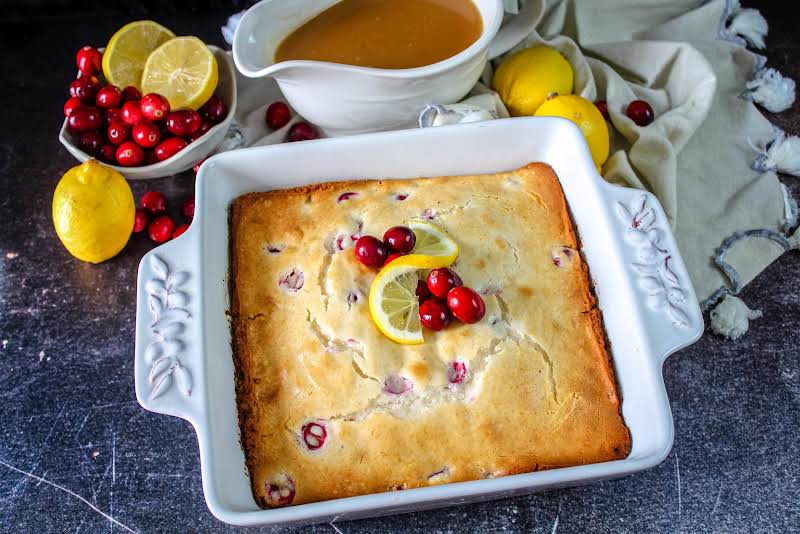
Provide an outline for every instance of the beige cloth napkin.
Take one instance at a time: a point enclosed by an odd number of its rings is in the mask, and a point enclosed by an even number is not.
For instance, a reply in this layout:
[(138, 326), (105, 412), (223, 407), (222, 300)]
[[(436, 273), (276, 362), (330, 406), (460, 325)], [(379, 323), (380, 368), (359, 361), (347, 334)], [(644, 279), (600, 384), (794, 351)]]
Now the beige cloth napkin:
[[(794, 83), (772, 70), (762, 70), (764, 58), (747, 50), (745, 36), (753, 45), (763, 47), (767, 24), (755, 10), (743, 10), (733, 1), (661, 0), (542, 0), (533, 2), (542, 15), (529, 37), (514, 50), (542, 43), (558, 49), (569, 60), (575, 72), (574, 92), (591, 100), (607, 99), (612, 125), (612, 153), (601, 172), (609, 182), (649, 190), (658, 196), (670, 219), (698, 296), (707, 308), (723, 303), (710, 317), (716, 331), (734, 340), (746, 331), (748, 320), (761, 316), (733, 296), (770, 263), (796, 243), (784, 233), (795, 225), (795, 211), (787, 192), (774, 173), (775, 168), (799, 174), (800, 140), (765, 147), (781, 136), (753, 104), (754, 99), (773, 112), (788, 108), (794, 100)], [(628, 102), (643, 98), (653, 106), (657, 120), (646, 128), (635, 125), (624, 113)]]
[[(672, 223), (698, 297), (709, 308), (739, 290), (794, 243), (784, 234), (796, 224), (791, 200), (773, 170), (800, 172), (800, 139), (781, 137), (753, 104), (754, 99), (775, 112), (790, 106), (794, 98), (794, 83), (771, 70), (762, 70), (764, 58), (746, 49), (745, 44), (762, 46), (767, 24), (755, 10), (742, 10), (734, 0), (530, 0), (528, 7), (540, 15), (529, 37), (514, 50), (543, 42), (561, 51), (575, 70), (574, 92), (592, 100), (607, 99), (612, 125), (611, 155), (601, 171), (609, 182), (648, 190), (657, 195)], [(236, 118), (247, 146), (283, 142), (288, 126), (275, 133), (267, 132), (262, 115), (269, 102), (282, 98), (276, 85), (269, 82), (240, 79), (240, 105)], [(482, 81), (463, 104), (424, 110), (420, 123), (428, 125), (489, 119), (508, 115), (500, 100), (486, 88), (491, 79), (491, 64)], [(756, 318), (738, 299), (729, 301), (711, 316), (716, 330), (734, 339), (746, 331), (748, 318)], [(646, 127), (636, 126), (623, 112), (633, 99), (646, 99), (655, 110), (656, 122)]]

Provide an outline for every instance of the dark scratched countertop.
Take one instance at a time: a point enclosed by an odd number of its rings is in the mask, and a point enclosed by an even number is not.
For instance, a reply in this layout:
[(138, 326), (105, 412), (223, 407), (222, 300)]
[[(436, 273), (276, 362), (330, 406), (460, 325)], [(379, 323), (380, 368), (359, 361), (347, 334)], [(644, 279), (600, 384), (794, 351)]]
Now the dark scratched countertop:
[[(151, 244), (136, 237), (116, 259), (96, 266), (74, 261), (56, 240), (50, 217), (51, 192), (62, 173), (76, 163), (56, 141), (67, 84), (74, 73), (73, 54), (83, 43), (102, 43), (128, 16), (100, 11), (90, 18), (58, 14), (10, 23), (0, 15), (0, 41), (4, 46), (4, 81), (0, 86), (0, 463), (0, 532), (123, 532), (123, 526), (138, 532), (228, 532), (234, 530), (213, 518), (203, 500), (196, 437), (188, 422), (143, 411), (135, 400), (132, 372), (135, 278), (138, 261)], [(800, 532), (800, 256), (795, 252), (784, 255), (744, 290), (746, 303), (765, 312), (742, 341), (731, 343), (707, 333), (698, 343), (666, 360), (664, 375), (676, 425), (673, 451), (658, 467), (620, 479), (517, 498), (376, 519), (304, 527), (300, 532), (582, 532)], [(798, 44), (788, 11), (776, 2), (762, 6), (773, 28), (767, 40), (770, 65), (799, 80)], [(195, 34), (222, 45), (218, 30), (228, 11), (219, 9), (204, 13), (154, 15), (179, 34)], [(150, 186), (165, 192), (174, 205), (193, 192), (192, 173), (133, 185), (137, 198)], [(772, 119), (791, 132), (800, 133), (800, 106)], [(794, 190), (797, 179), (785, 178)]]

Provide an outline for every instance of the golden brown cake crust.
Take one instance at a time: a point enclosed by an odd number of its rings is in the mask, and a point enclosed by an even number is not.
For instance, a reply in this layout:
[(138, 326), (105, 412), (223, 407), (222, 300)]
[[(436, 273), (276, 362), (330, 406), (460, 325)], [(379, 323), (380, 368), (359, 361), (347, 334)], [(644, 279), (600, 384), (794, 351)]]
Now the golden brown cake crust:
[[(256, 501), (262, 506), (294, 504), (624, 458), (630, 452), (630, 436), (620, 414), (620, 403), (601, 319), (561, 187), (551, 167), (535, 163), (515, 171), (490, 175), (339, 182), (241, 196), (233, 202), (230, 217), (230, 283), (234, 362), (242, 443)], [(466, 284), (484, 295), (487, 316), (475, 325), (452, 325), (440, 333), (426, 331), (424, 345), (399, 346), (381, 335), (370, 319), (366, 298), (374, 273), (357, 262), (352, 251), (353, 235), (382, 235), (385, 229), (421, 217), (431, 218), (451, 234), (462, 249), (454, 267)], [(327, 436), (319, 450), (310, 450), (302, 440), (302, 427), (315, 422), (324, 428)], [(401, 395), (384, 391), (385, 379), (401, 375), (412, 388)], [(459, 384), (449, 383), (448, 370), (456, 360), (467, 365), (467, 377)]]

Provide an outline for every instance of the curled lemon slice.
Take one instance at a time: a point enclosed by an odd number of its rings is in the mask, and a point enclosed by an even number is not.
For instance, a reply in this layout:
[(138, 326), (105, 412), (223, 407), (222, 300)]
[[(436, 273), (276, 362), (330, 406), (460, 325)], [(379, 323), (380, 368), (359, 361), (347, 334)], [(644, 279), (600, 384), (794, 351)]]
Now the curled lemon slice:
[(165, 42), (149, 55), (142, 75), (141, 88), (143, 93), (155, 92), (167, 98), (173, 110), (186, 108), (198, 110), (213, 94), (218, 82), (218, 66), (216, 58), (207, 45), (196, 37), (188, 36), (175, 38)]
[(142, 20), (129, 23), (118, 30), (110, 39), (103, 54), (102, 66), (103, 74), (108, 82), (117, 86), (121, 89), (131, 85), (141, 89), (140, 84), (144, 67), (149, 55), (163, 43), (175, 37), (174, 33), (154, 21), (148, 20)]
[(414, 256), (413, 262), (420, 268), (430, 269), (449, 266), (454, 262), (459, 252), (459, 248), (456, 242), (441, 228), (429, 222), (422, 220), (410, 220), (409, 225), (416, 237), (416, 245), (408, 257)]

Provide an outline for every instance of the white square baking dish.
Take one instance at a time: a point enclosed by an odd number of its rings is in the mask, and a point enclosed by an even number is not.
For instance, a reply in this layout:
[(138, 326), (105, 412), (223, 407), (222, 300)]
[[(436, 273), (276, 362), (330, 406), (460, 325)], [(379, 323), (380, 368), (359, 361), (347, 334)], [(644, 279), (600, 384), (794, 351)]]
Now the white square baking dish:
[[(254, 148), (219, 154), (206, 161), (198, 174), (195, 221), (184, 235), (146, 254), (138, 272), (135, 369), (137, 399), (147, 410), (182, 417), (192, 423), (198, 435), (204, 493), (211, 512), (224, 522), (241, 525), (308, 523), (359, 518), (499, 498), (628, 474), (656, 465), (669, 453), (673, 437), (673, 422), (661, 371), (666, 356), (698, 339), (704, 329), (701, 312), (667, 220), (656, 198), (646, 192), (609, 185), (598, 175), (580, 131), (571, 122), (556, 118), (517, 118), (453, 126), (393, 132)], [(621, 411), (632, 436), (632, 453), (624, 460), (264, 510), (253, 499), (240, 444), (228, 315), (228, 207), (239, 194), (335, 180), (383, 177), (400, 179), (442, 175), (475, 174), (513, 170), (535, 160), (551, 165), (559, 177), (575, 221), (603, 315), (623, 402)]]

